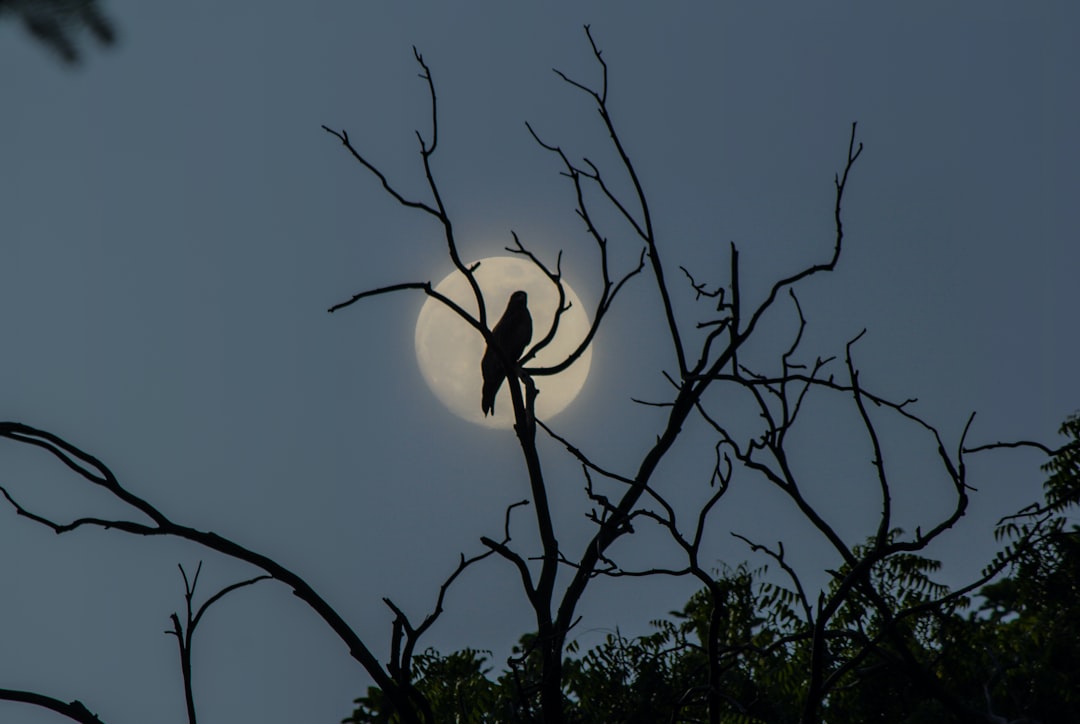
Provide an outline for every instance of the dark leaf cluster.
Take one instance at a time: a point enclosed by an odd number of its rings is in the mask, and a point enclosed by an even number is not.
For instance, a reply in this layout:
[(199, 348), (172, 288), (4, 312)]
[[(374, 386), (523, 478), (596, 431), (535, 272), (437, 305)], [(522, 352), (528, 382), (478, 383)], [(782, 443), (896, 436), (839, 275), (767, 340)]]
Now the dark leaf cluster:
[(9, 14), (17, 17), (29, 33), (67, 63), (78, 64), (82, 59), (82, 52), (79, 46), (80, 36), (88, 30), (101, 45), (112, 45), (116, 40), (116, 31), (112, 22), (101, 8), (99, 0), (0, 0), (0, 17)]
[[(1009, 576), (980, 590), (981, 607), (933, 613), (912, 622), (901, 635), (923, 671), (941, 683), (968, 714), (956, 715), (915, 676), (894, 646), (878, 645), (846, 671), (821, 706), (825, 721), (883, 721), (912, 724), (928, 721), (961, 724), (969, 721), (1080, 722), (1080, 695), (1074, 683), (1080, 679), (1080, 529), (1055, 534), (1044, 550), (1041, 567), (1021, 566)], [(704, 690), (708, 665), (705, 653), (712, 612), (709, 591), (701, 590), (681, 609), (653, 623), (654, 633), (629, 638), (616, 631), (583, 655), (564, 660), (564, 717), (567, 722), (590, 724), (711, 721)], [(784, 622), (792, 620), (779, 588), (743, 567), (725, 572), (718, 580), (732, 594), (724, 611), (720, 722), (800, 722), (806, 693), (810, 638)], [(468, 649), (446, 655), (428, 649), (421, 657), (419, 685), (439, 722), (510, 724), (540, 720), (537, 698), (539, 669), (535, 662), (518, 662), (491, 679), (490, 653)], [(873, 606), (852, 604), (843, 624), (830, 633), (830, 658), (838, 666), (858, 650), (848, 643), (872, 636), (879, 628)], [(936, 560), (907, 560), (892, 571), (896, 595), (919, 597), (939, 584), (927, 582), (926, 572), (937, 568)], [(369, 724), (399, 721), (381, 692), (373, 686), (344, 724)], [(534, 636), (525, 637), (516, 652), (528, 651)]]

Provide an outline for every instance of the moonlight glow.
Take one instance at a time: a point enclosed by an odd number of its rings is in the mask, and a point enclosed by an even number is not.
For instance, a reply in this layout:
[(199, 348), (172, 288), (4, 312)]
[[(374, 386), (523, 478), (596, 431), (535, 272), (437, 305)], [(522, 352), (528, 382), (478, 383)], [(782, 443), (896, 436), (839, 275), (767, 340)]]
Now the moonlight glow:
[[(514, 419), (508, 386), (505, 382), (496, 397), (495, 414), (485, 418), (481, 411), (481, 378), (480, 363), (485, 347), (484, 339), (477, 331), (435, 299), (429, 298), (420, 310), (415, 333), (415, 347), (421, 374), (436, 396), (453, 412), (466, 420), (491, 427), (511, 427)], [(484, 295), (489, 327), (493, 327), (504, 311), (510, 295), (519, 288), (527, 292), (529, 309), (533, 320), (533, 337), (527, 349), (545, 336), (550, 328), (558, 299), (556, 286), (528, 260), (511, 257), (484, 258), (474, 274)], [(591, 347), (568, 369), (557, 375), (534, 377), (539, 392), (536, 402), (536, 415), (547, 420), (562, 411), (579, 393), (587, 377), (591, 360)], [(589, 321), (581, 301), (567, 283), (563, 281), (570, 309), (561, 316), (557, 335), (527, 366), (549, 366), (562, 361), (583, 340), (589, 329)], [(436, 285), (436, 290), (454, 301), (473, 315), (477, 314), (476, 301), (465, 275), (455, 271)]]

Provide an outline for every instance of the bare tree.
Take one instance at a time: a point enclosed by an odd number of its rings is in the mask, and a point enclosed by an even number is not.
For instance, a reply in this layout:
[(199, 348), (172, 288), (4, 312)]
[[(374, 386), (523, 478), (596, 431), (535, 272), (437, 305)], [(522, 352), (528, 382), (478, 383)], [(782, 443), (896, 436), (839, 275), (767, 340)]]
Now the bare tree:
[[(545, 140), (529, 125), (534, 140), (557, 158), (574, 192), (578, 213), (600, 254), (601, 294), (590, 331), (582, 345), (558, 364), (543, 368), (526, 364), (556, 333), (558, 312), (547, 335), (522, 358), (513, 373), (525, 391), (511, 383), (517, 437), (526, 462), (543, 550), (539, 574), (530, 571), (527, 554), (487, 539), (481, 541), (515, 567), (534, 612), (542, 673), (540, 703), (543, 721), (561, 721), (561, 670), (567, 637), (586, 587), (597, 576), (693, 575), (719, 598), (718, 584), (699, 558), (708, 518), (728, 489), (734, 465), (763, 477), (784, 492), (843, 559), (845, 569), (835, 574), (837, 584), (814, 603), (797, 573), (785, 560), (782, 544), (774, 550), (738, 535), (755, 551), (767, 554), (790, 576), (803, 614), (804, 636), (813, 639), (810, 686), (805, 696), (804, 721), (816, 721), (820, 704), (836, 681), (906, 618), (950, 604), (1003, 571), (1010, 558), (1002, 557), (966, 587), (906, 607), (890, 604), (873, 578), (891, 558), (920, 552), (959, 522), (967, 509), (969, 489), (964, 463), (966, 428), (956, 455), (949, 455), (937, 430), (908, 409), (913, 400), (895, 403), (862, 389), (852, 355), (853, 339), (846, 349), (846, 384), (823, 376), (831, 359), (818, 359), (810, 366), (794, 361), (806, 322), (794, 291), (806, 279), (833, 271), (841, 256), (844, 238), (841, 207), (849, 176), (864, 149), (852, 124), (846, 157), (835, 180), (835, 238), (824, 259), (774, 282), (763, 300), (753, 304), (742, 295), (738, 248), (731, 243), (728, 284), (711, 291), (682, 268), (697, 297), (715, 300), (713, 317), (690, 326), (676, 317), (671, 289), (643, 183), (618, 132), (608, 106), (608, 67), (588, 27), (585, 32), (601, 72), (597, 84), (582, 82), (556, 70), (562, 81), (583, 92), (595, 107), (620, 162), (614, 173), (622, 174), (634, 191), (628, 199), (617, 196), (605, 172), (587, 158), (576, 162), (558, 145)], [(647, 266), (663, 307), (667, 339), (677, 370), (664, 373), (674, 390), (669, 400), (651, 403), (667, 409), (667, 418), (653, 446), (639, 453), (630, 475), (601, 468), (586, 452), (534, 416), (535, 377), (564, 371), (592, 340), (621, 287)], [(784, 442), (811, 390), (847, 395), (856, 407), (868, 435), (881, 496), (881, 511), (871, 543), (862, 547), (843, 539), (824, 515), (805, 497)], [(869, 406), (889, 410), (927, 432), (955, 491), (955, 504), (931, 529), (904, 538), (893, 525), (890, 484), (881, 443)], [(689, 421), (696, 415), (718, 434), (715, 492), (698, 511), (690, 535), (681, 531), (674, 508), (653, 483), (655, 471)], [(418, 136), (432, 202), (406, 199), (350, 140), (346, 132), (329, 129), (399, 203), (434, 216), (442, 223), (451, 260), (470, 282), (481, 311), (476, 319), (432, 290), (430, 283), (410, 283), (363, 292), (332, 308), (332, 312), (369, 296), (418, 288), (449, 307), (490, 340), (484, 300), (470, 268), (462, 264), (431, 163), (438, 134), (435, 90), (429, 67), (416, 52), (432, 101), (431, 143)], [(538, 427), (563, 445), (582, 465), (595, 533), (580, 552), (562, 550), (546, 500), (546, 487), (535, 439)], [(784, 296), (791, 296), (799, 321), (798, 333), (774, 375), (758, 374), (740, 363), (739, 353)], [(681, 569), (628, 570), (614, 561), (612, 551), (619, 538), (635, 533), (635, 519), (652, 520), (668, 531), (688, 557)], [(825, 640), (840, 633), (830, 626), (838, 611), (855, 597), (865, 597), (888, 622), (874, 640), (861, 640), (861, 653), (841, 662), (828, 655)], [(706, 392), (722, 385), (732, 386), (751, 396), (764, 424), (753, 439), (739, 439), (707, 404)], [(599, 216), (590, 201), (595, 193), (630, 226), (641, 250), (639, 266), (618, 274), (608, 267), (608, 238), (595, 220)], [(712, 651), (710, 677), (705, 689), (712, 700), (712, 721), (719, 721), (719, 649)], [(514, 235), (509, 252), (526, 255), (558, 286), (563, 299), (560, 270), (551, 271)], [(958, 706), (911, 662), (911, 673), (948, 704)], [(593, 474), (617, 484), (614, 495), (599, 493)], [(556, 576), (560, 565), (572, 570), (569, 584), (557, 589)], [(1038, 522), (1025, 531), (1021, 544), (1042, 530)], [(1053, 452), (1038, 443), (1018, 443), (1048, 453)]]
[[(191, 636), (206, 607), (234, 589), (268, 577), (283, 583), (333, 630), (404, 722), (435, 722), (436, 715), (414, 678), (420, 639), (440, 620), (447, 591), (467, 568), (489, 558), (500, 558), (519, 581), (532, 611), (536, 634), (524, 656), (539, 662), (539, 693), (524, 697), (517, 718), (550, 722), (564, 721), (564, 658), (583, 595), (597, 577), (693, 576), (712, 594), (715, 618), (720, 614), (725, 591), (702, 559), (702, 542), (735, 476), (759, 477), (783, 492), (843, 561), (831, 587), (815, 596), (786, 558), (783, 544), (760, 543), (734, 531), (752, 550), (771, 559), (789, 578), (799, 614), (789, 637), (813, 642), (802, 720), (818, 721), (822, 703), (841, 676), (887, 643), (914, 679), (951, 707), (960, 707), (907, 651), (901, 631), (905, 621), (952, 604), (1003, 569), (1010, 559), (1006, 554), (969, 585), (956, 591), (937, 590), (918, 601), (891, 600), (888, 576), (892, 562), (917, 553), (954, 528), (965, 515), (970, 489), (964, 455), (1018, 444), (1053, 452), (1037, 443), (1001, 443), (968, 448), (966, 427), (958, 450), (949, 454), (938, 430), (909, 410), (911, 399), (896, 403), (864, 389), (852, 354), (857, 337), (847, 346), (841, 381), (828, 372), (832, 358), (801, 363), (798, 356), (806, 320), (794, 292), (800, 284), (834, 271), (843, 251), (842, 203), (849, 179), (863, 151), (853, 123), (835, 181), (835, 235), (822, 243), (821, 260), (774, 281), (760, 301), (748, 298), (741, 289), (739, 249), (731, 243), (727, 278), (713, 289), (682, 268), (693, 295), (711, 305), (705, 321), (681, 319), (673, 302), (673, 279), (683, 280), (666, 264), (645, 189), (608, 106), (608, 67), (590, 30), (585, 27), (599, 76), (593, 83), (555, 72), (594, 106), (615, 152), (616, 168), (603, 170), (587, 158), (578, 160), (528, 125), (529, 134), (553, 157), (570, 186), (588, 241), (598, 252), (599, 293), (589, 331), (577, 348), (553, 365), (537, 366), (533, 360), (554, 339), (567, 304), (560, 257), (546, 262), (512, 231), (508, 251), (529, 258), (558, 291), (560, 302), (549, 325), (519, 360), (501, 358), (513, 405), (516, 439), (527, 470), (531, 499), (509, 505), (501, 522), (502, 537), (480, 536), (480, 552), (464, 555), (438, 589), (431, 612), (417, 622), (389, 598), (384, 600), (393, 613), (389, 662), (381, 663), (349, 623), (297, 573), (231, 539), (174, 521), (149, 501), (122, 485), (103, 462), (54, 434), (17, 423), (0, 423), (0, 437), (45, 450), (90, 484), (99, 486), (129, 507), (131, 518), (54, 521), (25, 507), (0, 488), (16, 512), (60, 534), (95, 526), (143, 536), (165, 535), (183, 538), (258, 568), (263, 574), (224, 589), (193, 610), (194, 581), (185, 580), (186, 620), (171, 616), (183, 663), (190, 721), (194, 722), (194, 703), (190, 688)], [(585, 352), (628, 283), (646, 278), (658, 294), (664, 321), (662, 336), (674, 368), (664, 373), (672, 388), (668, 399), (648, 402), (666, 412), (652, 445), (620, 464), (625, 473), (607, 467), (535, 415), (536, 379), (562, 373)], [(847, 540), (805, 494), (798, 465), (786, 445), (810, 395), (842, 395), (854, 405), (865, 429), (881, 504), (869, 543)], [(472, 266), (460, 257), (450, 208), (444, 203), (436, 161), (440, 133), (436, 88), (430, 66), (413, 50), (431, 102), (430, 128), (416, 134), (427, 187), (424, 198), (407, 197), (344, 131), (325, 127), (398, 204), (439, 221), (448, 258), (468, 282), (477, 305), (476, 316), (436, 290), (430, 280), (407, 281), (360, 292), (330, 308), (331, 313), (373, 296), (409, 291), (423, 292), (460, 317), (488, 342), (494, 341), (488, 306)], [(926, 434), (953, 489), (956, 503), (929, 528), (904, 536), (893, 522), (890, 472), (875, 416), (879, 411), (897, 416)], [(711, 492), (685, 527), (675, 509), (674, 492), (657, 482), (657, 469), (690, 423), (709, 426), (717, 442)], [(538, 432), (558, 442), (580, 463), (585, 485), (587, 513), (595, 529), (580, 551), (560, 545), (559, 525), (549, 505), (545, 466), (537, 445)], [(797, 334), (774, 370), (754, 370), (742, 360), (743, 350), (779, 309), (794, 309), (799, 321)], [(619, 541), (656, 524), (683, 552), (669, 567), (639, 570), (620, 560)], [(724, 386), (750, 398), (759, 416), (759, 425), (749, 436), (712, 405), (707, 394)], [(734, 650), (714, 636), (709, 641), (709, 672), (696, 693), (707, 699), (711, 722), (721, 719), (719, 673)], [(612, 212), (626, 224), (630, 238), (613, 242), (635, 250), (636, 264), (614, 269), (608, 235), (598, 220)], [(540, 543), (539, 556), (516, 545), (512, 533), (512, 511), (529, 504)], [(47, 706), (78, 721), (97, 721), (80, 703), (64, 704), (43, 696), (0, 690), (0, 698)], [(879, 619), (875, 627), (839, 621), (848, 606), (856, 603)], [(829, 642), (842, 639), (852, 645), (843, 656), (830, 653)], [(1018, 547), (1041, 532), (1038, 519), (1023, 531)], [(625, 181), (633, 191), (627, 197), (614, 192)]]

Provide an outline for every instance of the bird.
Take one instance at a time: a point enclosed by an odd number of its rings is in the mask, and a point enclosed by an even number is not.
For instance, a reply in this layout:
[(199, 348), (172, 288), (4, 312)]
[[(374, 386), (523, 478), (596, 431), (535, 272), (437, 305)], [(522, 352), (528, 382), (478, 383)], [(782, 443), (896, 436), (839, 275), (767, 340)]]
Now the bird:
[(527, 295), (525, 291), (518, 290), (511, 295), (504, 313), (492, 331), (492, 338), (481, 361), (481, 370), (483, 379), (482, 394), (482, 410), (485, 417), (489, 414), (494, 414), (494, 401), (497, 393), (507, 375), (500, 357), (493, 344), (498, 346), (507, 362), (516, 363), (532, 338), (532, 319), (527, 306)]

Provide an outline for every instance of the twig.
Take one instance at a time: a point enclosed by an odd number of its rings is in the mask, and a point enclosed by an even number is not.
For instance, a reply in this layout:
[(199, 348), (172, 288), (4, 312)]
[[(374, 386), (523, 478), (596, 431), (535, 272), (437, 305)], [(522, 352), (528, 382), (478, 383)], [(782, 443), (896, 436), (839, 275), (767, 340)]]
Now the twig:
[(271, 577), (267, 575), (261, 575), (226, 586), (208, 599), (193, 613), (192, 603), (202, 564), (201, 560), (190, 583), (183, 565), (178, 566), (183, 578), (185, 590), (186, 616), (185, 623), (181, 623), (179, 616), (175, 612), (169, 615), (174, 627), (170, 630), (166, 630), (165, 634), (175, 636), (178, 643), (189, 724), (196, 724), (196, 717), (192, 681), (192, 660), (191, 655), (194, 632), (200, 620), (209, 607), (229, 593)]

